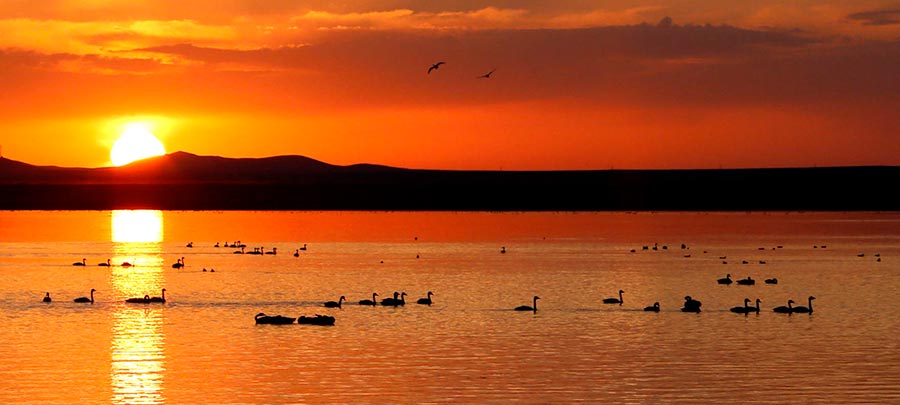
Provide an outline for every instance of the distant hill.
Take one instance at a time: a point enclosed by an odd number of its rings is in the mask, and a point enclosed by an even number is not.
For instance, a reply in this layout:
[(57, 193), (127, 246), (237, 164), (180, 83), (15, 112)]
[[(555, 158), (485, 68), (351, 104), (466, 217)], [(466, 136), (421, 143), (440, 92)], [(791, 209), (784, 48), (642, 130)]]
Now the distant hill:
[(70, 168), (31, 165), (0, 157), (0, 209), (115, 209), (138, 208), (186, 210), (486, 210), (507, 211), (702, 210), (900, 210), (900, 199), (890, 187), (900, 181), (900, 166), (877, 166), (802, 168), (678, 170), (514, 171), (417, 170), (367, 164), (337, 166), (301, 156), (279, 156), (263, 158), (228, 158), (177, 152), (116, 168)]

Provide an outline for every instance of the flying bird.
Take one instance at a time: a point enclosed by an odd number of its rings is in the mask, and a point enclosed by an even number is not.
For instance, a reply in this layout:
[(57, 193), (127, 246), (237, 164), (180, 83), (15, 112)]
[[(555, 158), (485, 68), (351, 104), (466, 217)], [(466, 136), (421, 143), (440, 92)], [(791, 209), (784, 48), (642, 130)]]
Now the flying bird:
[(440, 65), (445, 64), (445, 62), (438, 62), (429, 67), (429, 68), (427, 72), (429, 75), (432, 70), (438, 69)]
[(476, 77), (479, 78), (490, 78), (492, 74), (497, 70), (495, 69), (494, 69), (489, 72), (480, 76)]

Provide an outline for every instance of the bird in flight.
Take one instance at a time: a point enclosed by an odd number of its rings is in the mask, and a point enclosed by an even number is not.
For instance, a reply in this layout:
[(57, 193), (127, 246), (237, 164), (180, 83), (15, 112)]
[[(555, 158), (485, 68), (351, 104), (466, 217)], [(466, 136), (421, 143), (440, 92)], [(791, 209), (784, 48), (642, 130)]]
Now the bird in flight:
[(429, 75), (432, 70), (438, 69), (440, 65), (445, 64), (445, 62), (438, 62), (429, 67), (429, 68), (427, 72)]
[(494, 69), (489, 72), (480, 76), (476, 77), (479, 78), (490, 78), (492, 74), (497, 70), (495, 69)]

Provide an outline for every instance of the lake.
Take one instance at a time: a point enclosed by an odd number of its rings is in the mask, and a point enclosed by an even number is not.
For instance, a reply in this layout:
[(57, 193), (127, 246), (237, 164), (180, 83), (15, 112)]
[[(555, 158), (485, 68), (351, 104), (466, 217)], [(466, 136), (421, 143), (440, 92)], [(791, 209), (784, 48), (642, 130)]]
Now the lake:
[[(757, 403), (900, 403), (900, 212), (516, 212), (0, 211), (0, 384), (0, 402), (8, 404), (110, 403), (115, 404), (388, 404)], [(259, 312), (292, 316), (334, 315), (335, 325), (257, 325), (253, 317)], [(362, 306), (358, 300), (391, 297), (395, 291), (407, 293), (405, 306)], [(776, 305), (808, 306), (808, 296), (815, 296), (813, 313), (775, 314)], [(745, 298), (761, 300), (761, 313), (731, 313)], [(166, 303), (125, 304), (127, 297), (160, 296), (165, 287)], [(701, 313), (681, 312), (685, 295), (702, 302)], [(717, 284), (728, 273), (734, 279), (754, 278), (755, 286)], [(88, 295), (95, 288), (95, 303), (75, 303), (72, 299)], [(537, 311), (513, 311), (514, 307), (531, 304), (538, 295)], [(325, 308), (322, 304), (346, 296), (341, 308)], [(622, 289), (623, 304), (603, 304), (603, 298), (617, 297)], [(433, 291), (433, 305), (415, 303)], [(659, 313), (642, 310), (659, 301)], [(256, 249), (276, 254), (248, 254)], [(41, 302), (48, 291), (53, 302)], [(183, 258), (184, 267), (171, 266)]]

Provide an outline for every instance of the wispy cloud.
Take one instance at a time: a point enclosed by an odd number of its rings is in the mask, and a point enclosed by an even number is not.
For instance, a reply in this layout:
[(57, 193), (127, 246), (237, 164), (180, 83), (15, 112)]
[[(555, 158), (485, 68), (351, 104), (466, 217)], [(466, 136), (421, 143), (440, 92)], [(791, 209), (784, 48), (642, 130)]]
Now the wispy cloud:
[(894, 9), (874, 10), (854, 13), (847, 16), (848, 19), (860, 22), (864, 25), (879, 26), (892, 25), (896, 25), (900, 24), (900, 8)]

